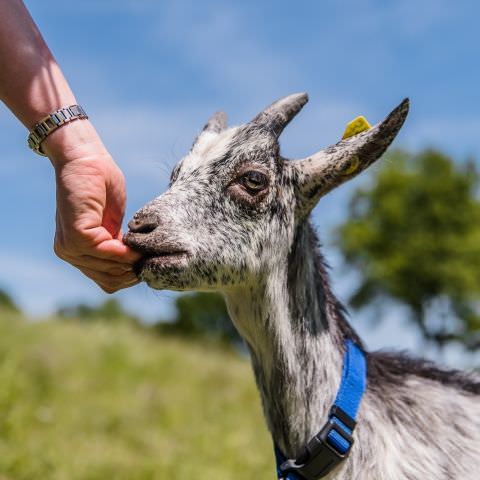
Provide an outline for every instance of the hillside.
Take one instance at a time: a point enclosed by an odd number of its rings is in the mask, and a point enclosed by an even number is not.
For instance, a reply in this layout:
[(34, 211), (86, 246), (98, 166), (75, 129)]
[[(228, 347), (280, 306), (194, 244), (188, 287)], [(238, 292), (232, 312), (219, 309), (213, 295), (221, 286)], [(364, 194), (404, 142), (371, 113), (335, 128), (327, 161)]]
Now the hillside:
[(271, 444), (261, 413), (260, 404), (248, 362), (232, 352), (213, 344), (202, 344), (161, 337), (126, 324), (56, 321), (29, 322), (13, 312), (0, 312), (0, 480), (7, 480), (187, 480), (266, 479), (274, 477)]

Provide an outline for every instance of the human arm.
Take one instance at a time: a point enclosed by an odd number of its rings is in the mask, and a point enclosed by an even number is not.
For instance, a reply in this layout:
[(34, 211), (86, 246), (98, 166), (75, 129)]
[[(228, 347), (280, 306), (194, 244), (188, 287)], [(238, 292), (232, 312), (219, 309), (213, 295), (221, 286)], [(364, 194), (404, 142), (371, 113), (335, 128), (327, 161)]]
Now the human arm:
[[(78, 268), (106, 291), (110, 293), (138, 282), (131, 265), (140, 257), (121, 241), (121, 227), (125, 206), (125, 184), (123, 175), (103, 144), (89, 120), (77, 120), (63, 126), (49, 135), (42, 143), (42, 149), (48, 156), (55, 170), (57, 189), (57, 203), (55, 249), (57, 255)], [(21, 0), (0, 0), (0, 98), (27, 128), (31, 129), (36, 122), (57, 109), (77, 103), (68, 83)]]

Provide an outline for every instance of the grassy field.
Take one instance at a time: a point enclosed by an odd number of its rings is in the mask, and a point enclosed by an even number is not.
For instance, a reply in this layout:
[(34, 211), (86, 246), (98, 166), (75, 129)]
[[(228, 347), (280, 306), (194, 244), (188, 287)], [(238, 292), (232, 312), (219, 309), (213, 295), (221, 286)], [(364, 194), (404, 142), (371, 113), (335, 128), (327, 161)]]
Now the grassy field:
[(232, 352), (212, 344), (206, 345), (157, 336), (125, 324), (86, 323), (59, 321), (30, 322), (13, 313), (0, 312), (0, 480), (155, 480), (159, 479), (218, 480), (274, 479), (271, 444), (260, 410), (260, 404), (248, 362)]

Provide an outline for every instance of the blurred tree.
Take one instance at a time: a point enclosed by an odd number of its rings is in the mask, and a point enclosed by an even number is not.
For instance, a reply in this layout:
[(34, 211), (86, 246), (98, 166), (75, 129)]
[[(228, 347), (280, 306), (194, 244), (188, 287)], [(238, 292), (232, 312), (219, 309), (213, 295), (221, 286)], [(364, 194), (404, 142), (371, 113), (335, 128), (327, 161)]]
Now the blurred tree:
[(7, 310), (11, 312), (19, 312), (20, 310), (10, 295), (5, 291), (1, 289), (0, 290), (0, 309)]
[[(152, 328), (161, 333), (172, 334), (190, 337), (207, 337), (231, 343), (240, 343), (241, 339), (230, 320), (224, 301), (221, 295), (213, 293), (195, 293), (178, 296), (175, 302), (176, 316), (170, 321), (160, 320)], [(124, 321), (142, 325), (142, 320), (125, 310), (121, 303), (114, 298), (107, 300), (99, 305), (95, 306), (81, 303), (76, 305), (60, 307), (57, 311), (57, 316), (63, 319), (83, 321), (93, 321), (100, 320), (114, 323)]]
[(138, 324), (140, 323), (140, 319), (136, 316), (126, 311), (118, 300), (114, 298), (110, 298), (97, 306), (93, 306), (81, 303), (76, 305), (62, 307), (57, 310), (57, 316), (64, 319), (69, 319), (85, 321), (100, 320), (112, 322), (126, 321), (131, 323)]
[(219, 294), (215, 293), (210, 293), (196, 292), (198, 293), (188, 294), (177, 297), (175, 304), (177, 311), (176, 316), (172, 322), (159, 322), (156, 326), (159, 331), (163, 333), (172, 333), (190, 336), (206, 336), (234, 343), (240, 343), (241, 339), (233, 325), (229, 317), (223, 297)]
[(402, 151), (393, 152), (374, 175), (374, 181), (370, 188), (360, 188), (352, 196), (349, 207), (349, 218), (337, 231), (338, 244), (345, 257), (347, 265), (354, 268), (360, 275), (360, 285), (349, 300), (354, 308), (366, 307), (377, 299), (390, 298), (408, 306), (413, 320), (420, 329), (425, 339), (442, 346), (450, 342), (460, 342), (471, 351), (480, 345), (480, 227), (479, 176), (473, 161), (460, 165), (439, 151), (425, 150), (414, 156)]

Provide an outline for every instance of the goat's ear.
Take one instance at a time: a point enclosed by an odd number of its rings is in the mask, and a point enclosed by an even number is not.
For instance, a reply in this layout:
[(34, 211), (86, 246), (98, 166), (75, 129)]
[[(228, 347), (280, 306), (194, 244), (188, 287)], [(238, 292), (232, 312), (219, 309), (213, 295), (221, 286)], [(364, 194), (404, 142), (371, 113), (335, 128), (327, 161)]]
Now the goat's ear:
[(297, 93), (282, 98), (276, 101), (259, 113), (250, 123), (260, 128), (266, 129), (272, 132), (277, 137), (281, 134), (284, 129), (308, 101), (308, 95), (305, 93)]
[(301, 211), (308, 214), (320, 197), (342, 183), (354, 177), (373, 163), (382, 155), (394, 139), (402, 126), (407, 116), (409, 108), (409, 100), (405, 98), (388, 116), (385, 120), (368, 130), (341, 141), (307, 158), (291, 162), (297, 180), (298, 204)]
[(198, 135), (193, 143), (192, 148), (193, 149), (200, 139), (204, 134), (218, 134), (227, 128), (227, 117), (226, 113), (222, 111), (218, 111), (213, 114), (204, 126), (200, 134)]

